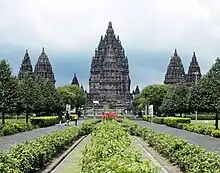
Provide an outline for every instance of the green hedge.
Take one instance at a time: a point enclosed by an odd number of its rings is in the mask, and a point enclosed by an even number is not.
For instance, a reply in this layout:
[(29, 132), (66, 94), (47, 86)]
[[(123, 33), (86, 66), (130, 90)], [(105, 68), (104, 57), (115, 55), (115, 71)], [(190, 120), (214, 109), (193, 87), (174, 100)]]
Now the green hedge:
[(29, 123), (27, 124), (10, 123), (7, 123), (3, 126), (4, 125), (0, 125), (0, 136), (4, 136), (13, 134), (17, 133), (31, 130), (37, 127)]
[(164, 124), (171, 127), (176, 127), (178, 123), (187, 123), (187, 124), (191, 123), (191, 119), (189, 118), (183, 118), (169, 117), (165, 117), (163, 123)]
[(107, 172), (122, 173), (135, 173), (133, 172), (142, 173), (157, 173), (156, 168), (150, 168), (149, 161), (143, 162), (142, 160), (142, 156), (132, 145), (132, 141), (131, 141), (129, 133), (121, 126), (115, 121), (104, 121), (97, 125), (95, 129), (92, 134), (91, 143), (87, 145), (83, 153), (83, 157), (81, 162), (82, 168), (82, 172), (85, 173), (93, 172), (96, 173), (100, 172), (103, 173)]
[(52, 126), (59, 123), (59, 121), (58, 116), (49, 116), (45, 117), (41, 117), (31, 118), (30, 120), (31, 124), (35, 126), (38, 126), (41, 127), (39, 128)]
[[(165, 133), (157, 132), (147, 127), (141, 126), (143, 127), (136, 127), (135, 130), (135, 135), (139, 136), (148, 142), (148, 144), (152, 147), (160, 154), (164, 157), (168, 159), (169, 161), (175, 165), (178, 165), (182, 171), (182, 172), (189, 173), (215, 173), (220, 172), (220, 156), (215, 153), (211, 152), (208, 152), (208, 151), (188, 142), (188, 141), (180, 139), (179, 139), (175, 136)], [(133, 125), (134, 129), (135, 125)], [(127, 122), (122, 122), (125, 123)], [(189, 124), (184, 124), (187, 125)]]
[(81, 126), (67, 128), (61, 131), (57, 131), (52, 133), (53, 134), (43, 136), (38, 138), (34, 141), (30, 142), (25, 142), (24, 144), (18, 145), (14, 147), (8, 151), (0, 152), (0, 173), (33, 173), (38, 171), (48, 163), (55, 156), (59, 153), (67, 149), (76, 140), (83, 135), (90, 133), (91, 127), (98, 122), (96, 121), (91, 121)]

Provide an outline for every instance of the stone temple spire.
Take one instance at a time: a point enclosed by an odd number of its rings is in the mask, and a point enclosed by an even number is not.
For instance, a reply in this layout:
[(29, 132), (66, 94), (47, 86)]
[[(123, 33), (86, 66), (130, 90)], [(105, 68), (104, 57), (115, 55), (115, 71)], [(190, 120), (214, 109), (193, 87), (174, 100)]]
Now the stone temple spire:
[(200, 67), (197, 60), (195, 52), (193, 52), (193, 55), (188, 69), (188, 73), (186, 77), (186, 79), (187, 85), (191, 86), (191, 85), (196, 83), (201, 77), (202, 76), (201, 73)]
[(75, 72), (74, 75), (74, 76), (71, 83), (72, 85), (76, 85), (79, 86), (79, 83)]
[(176, 84), (185, 83), (185, 73), (183, 65), (181, 59), (178, 54), (176, 49), (175, 48), (174, 54), (171, 58), (170, 62), (168, 66), (167, 71), (165, 75), (165, 77), (164, 84)]
[(46, 80), (50, 80), (55, 86), (55, 79), (51, 64), (50, 63), (49, 59), (45, 52), (44, 48), (43, 46), (42, 51), (40, 55), (36, 64), (34, 72), (36, 76), (37, 76), (41, 79)]
[(89, 86), (88, 103), (93, 104), (93, 101), (99, 101), (99, 106), (110, 105), (113, 107), (127, 108), (130, 103), (131, 103), (130, 86), (131, 83), (129, 75), (129, 70), (128, 59), (125, 55), (125, 51), (122, 45), (120, 39), (115, 36), (113, 27), (111, 22), (109, 22), (108, 27), (106, 31), (105, 36), (100, 39), (97, 49), (95, 50), (95, 54), (92, 59), (89, 82)]
[(134, 93), (135, 95), (140, 94), (139, 86), (137, 85), (135, 90)]
[(29, 75), (33, 74), (33, 70), (30, 57), (29, 56), (28, 50), (26, 50), (24, 57), (22, 61), (20, 69), (18, 75), (19, 78), (23, 78), (27, 75)]

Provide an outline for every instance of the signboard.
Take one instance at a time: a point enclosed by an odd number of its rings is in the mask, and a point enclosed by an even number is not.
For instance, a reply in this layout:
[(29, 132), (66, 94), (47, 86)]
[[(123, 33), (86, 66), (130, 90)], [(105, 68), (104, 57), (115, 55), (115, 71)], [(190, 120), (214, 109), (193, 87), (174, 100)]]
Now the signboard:
[(67, 110), (70, 114), (71, 109), (71, 105), (67, 104), (66, 105), (66, 112)]
[(153, 105), (148, 105), (148, 110), (149, 116), (150, 114), (153, 118)]
[(99, 104), (99, 101), (93, 101), (94, 104)]
[(145, 105), (145, 115), (148, 115), (148, 105)]

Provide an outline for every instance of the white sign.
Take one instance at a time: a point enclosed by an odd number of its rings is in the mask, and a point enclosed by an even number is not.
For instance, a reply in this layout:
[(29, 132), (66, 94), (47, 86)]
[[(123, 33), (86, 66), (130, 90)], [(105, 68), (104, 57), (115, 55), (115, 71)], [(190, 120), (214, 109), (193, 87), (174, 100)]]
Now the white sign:
[(67, 110), (70, 114), (71, 109), (71, 105), (67, 104), (66, 105), (66, 112)]
[(93, 101), (94, 104), (99, 104), (99, 101)]
[(148, 115), (148, 105), (145, 105), (145, 115)]
[(148, 111), (149, 115), (151, 115), (153, 118), (153, 105), (149, 105), (148, 107)]

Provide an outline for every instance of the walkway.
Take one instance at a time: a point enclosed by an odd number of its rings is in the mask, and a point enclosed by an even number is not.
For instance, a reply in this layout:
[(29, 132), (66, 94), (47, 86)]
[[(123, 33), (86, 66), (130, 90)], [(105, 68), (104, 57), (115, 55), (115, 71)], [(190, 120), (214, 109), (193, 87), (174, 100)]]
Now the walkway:
[(52, 172), (53, 173), (70, 173), (74, 172), (75, 173), (81, 173), (81, 167), (80, 163), (83, 156), (82, 152), (85, 150), (85, 146), (90, 143), (91, 139), (91, 136), (89, 135), (79, 143), (73, 151), (61, 162)]
[(178, 137), (179, 138), (185, 139), (199, 146), (208, 150), (209, 151), (215, 152), (218, 154), (220, 154), (220, 139), (212, 137), (199, 134), (179, 129), (173, 128), (163, 125), (152, 123), (144, 121), (135, 121), (138, 125), (147, 126), (151, 128), (156, 131), (160, 132), (164, 132), (169, 133)]
[[(5, 150), (10, 149), (13, 145), (18, 144), (20, 144), (28, 140), (33, 140), (43, 135), (46, 135), (58, 130), (62, 130), (67, 127), (65, 124), (60, 124), (62, 125), (57, 124), (57, 125), (49, 127), (43, 128), (35, 129), (31, 131), (24, 132), (15, 134), (14, 135), (4, 136), (0, 137), (0, 150)], [(83, 120), (78, 120), (78, 125), (82, 124), (85, 121)], [(73, 121), (72, 123), (71, 121), (71, 125), (74, 126), (75, 126)]]

